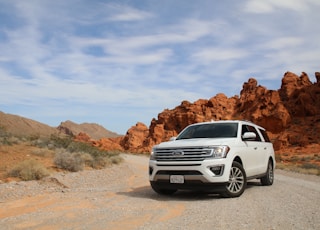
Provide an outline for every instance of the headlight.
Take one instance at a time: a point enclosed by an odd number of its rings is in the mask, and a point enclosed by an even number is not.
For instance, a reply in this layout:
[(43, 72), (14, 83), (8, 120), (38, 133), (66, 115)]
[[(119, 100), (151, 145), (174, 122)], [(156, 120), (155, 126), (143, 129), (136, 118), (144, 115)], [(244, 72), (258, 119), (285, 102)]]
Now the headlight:
[(227, 155), (230, 149), (229, 146), (213, 146), (212, 148), (213, 158), (225, 158)]
[(152, 148), (150, 155), (150, 160), (155, 160), (154, 152), (155, 152), (154, 148)]

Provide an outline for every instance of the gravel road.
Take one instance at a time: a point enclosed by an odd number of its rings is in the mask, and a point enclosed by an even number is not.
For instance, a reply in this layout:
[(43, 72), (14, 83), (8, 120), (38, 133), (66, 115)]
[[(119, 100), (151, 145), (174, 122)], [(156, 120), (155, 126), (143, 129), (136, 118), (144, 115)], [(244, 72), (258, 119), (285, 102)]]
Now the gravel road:
[(248, 183), (248, 188), (240, 198), (224, 199), (216, 195), (190, 192), (179, 192), (172, 196), (160, 196), (152, 191), (148, 182), (148, 158), (144, 156), (130, 155), (123, 155), (124, 163), (101, 170), (85, 171), (74, 173), (57, 173), (41, 181), (18, 182), (4, 183), (0, 184), (0, 230), (13, 229), (106, 229), (110, 230), (117, 229), (182, 229), (269, 229), (320, 229), (320, 177), (292, 173), (276, 170), (274, 186), (265, 187), (260, 186), (258, 181), (252, 181)]

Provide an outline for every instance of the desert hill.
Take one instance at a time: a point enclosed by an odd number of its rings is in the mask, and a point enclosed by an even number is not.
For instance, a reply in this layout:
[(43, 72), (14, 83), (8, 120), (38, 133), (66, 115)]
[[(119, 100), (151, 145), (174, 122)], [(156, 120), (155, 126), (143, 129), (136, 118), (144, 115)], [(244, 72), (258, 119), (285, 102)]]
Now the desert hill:
[(106, 129), (102, 126), (98, 124), (92, 123), (84, 123), (78, 124), (74, 122), (67, 120), (69, 121), (61, 122), (61, 123), (57, 128), (59, 131), (68, 135), (76, 136), (80, 133), (85, 133), (95, 140), (102, 138), (116, 137), (119, 136), (117, 133), (110, 131)]
[[(221, 92), (210, 99), (200, 99), (192, 103), (187, 101), (182, 101), (180, 105), (171, 110), (167, 109), (158, 114), (158, 119), (152, 118), (149, 128), (144, 124), (139, 122), (128, 130), (125, 136), (118, 138), (103, 138), (93, 143), (95, 145), (106, 149), (115, 148), (130, 152), (149, 152), (153, 145), (167, 140), (171, 137), (176, 135), (186, 126), (193, 123), (212, 120), (233, 119), (249, 120), (258, 124), (266, 128), (274, 144), (275, 149), (279, 153), (294, 151), (312, 151), (315, 155), (319, 155), (320, 149), (320, 73), (315, 73), (316, 82), (312, 83), (306, 73), (302, 73), (300, 77), (290, 71), (283, 75), (281, 88), (277, 90), (269, 90), (265, 87), (258, 84), (257, 80), (253, 78), (244, 83), (240, 94), (229, 98)], [(312, 147), (307, 150), (306, 146)]]
[(42, 136), (49, 136), (52, 134), (58, 134), (58, 130), (55, 128), (28, 118), (23, 117), (16, 115), (8, 114), (0, 111), (0, 128), (4, 129), (5, 132), (12, 134), (16, 136), (33, 136), (37, 135)]
[(77, 135), (80, 133), (85, 133), (91, 137), (95, 139), (114, 137), (120, 136), (119, 135), (106, 129), (100, 125), (93, 123), (86, 123), (78, 124), (71, 121), (67, 121), (63, 122), (57, 127), (52, 127), (34, 120), (16, 115), (8, 114), (0, 111), (0, 128), (6, 132), (12, 134), (16, 136), (35, 136), (48, 137), (54, 134), (65, 134), (73, 136)]

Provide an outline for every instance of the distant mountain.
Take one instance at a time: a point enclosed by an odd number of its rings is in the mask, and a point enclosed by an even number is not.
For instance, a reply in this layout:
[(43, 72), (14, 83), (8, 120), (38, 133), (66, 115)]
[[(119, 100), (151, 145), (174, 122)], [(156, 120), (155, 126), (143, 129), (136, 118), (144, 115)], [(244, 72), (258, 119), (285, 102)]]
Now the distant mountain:
[(77, 124), (71, 121), (67, 121), (63, 122), (57, 127), (52, 127), (34, 120), (16, 115), (8, 114), (0, 111), (0, 129), (3, 129), (5, 132), (10, 133), (16, 136), (25, 136), (38, 135), (43, 137), (47, 137), (53, 134), (57, 134), (61, 133), (69, 135), (77, 135), (82, 132), (87, 134), (93, 139), (116, 137), (121, 136), (113, 132), (106, 129), (102, 126), (94, 123), (87, 123)]
[(68, 120), (66, 121), (61, 123), (57, 128), (59, 131), (68, 135), (72, 135), (75, 136), (79, 134), (80, 133), (85, 133), (91, 137), (93, 139), (97, 140), (101, 138), (109, 138), (116, 137), (120, 136), (120, 135), (114, 132), (110, 131), (106, 129), (102, 126), (98, 124), (94, 123), (86, 123), (78, 124)]
[(58, 134), (58, 130), (55, 128), (31, 119), (25, 118), (17, 115), (7, 114), (0, 111), (0, 128), (4, 129), (7, 132), (17, 136), (29, 136), (34, 135), (45, 136), (49, 136), (52, 134)]

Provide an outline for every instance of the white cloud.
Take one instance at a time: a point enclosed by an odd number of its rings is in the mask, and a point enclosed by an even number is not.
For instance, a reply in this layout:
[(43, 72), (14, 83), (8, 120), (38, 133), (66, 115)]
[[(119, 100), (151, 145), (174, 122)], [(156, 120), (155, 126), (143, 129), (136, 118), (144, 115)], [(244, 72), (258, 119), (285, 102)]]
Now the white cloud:
[(245, 50), (237, 48), (232, 49), (228, 48), (212, 47), (214, 48), (208, 47), (204, 49), (199, 51), (193, 55), (194, 60), (198, 60), (209, 63), (215, 61), (226, 61), (236, 59), (240, 59), (245, 57), (249, 55), (249, 52)]
[(280, 0), (282, 1), (276, 0), (248, 0), (245, 4), (245, 8), (244, 6), (245, 11), (252, 13), (271, 13), (278, 9), (285, 10), (290, 10), (298, 12), (302, 12), (308, 10), (315, 5), (320, 5), (320, 2), (315, 0)]
[(273, 11), (274, 9), (274, 7), (270, 3), (266, 1), (262, 1), (250, 0), (249, 2), (248, 0), (244, 7), (245, 11), (252, 13), (269, 13)]
[(130, 7), (126, 5), (114, 4), (106, 4), (106, 7), (110, 9), (113, 13), (113, 15), (107, 18), (112, 21), (130, 21), (143, 20), (147, 20), (153, 17), (154, 16), (150, 13)]
[(272, 40), (264, 44), (263, 45), (264, 49), (281, 49), (294, 48), (303, 44), (303, 40), (301, 38), (297, 37), (281, 37)]

